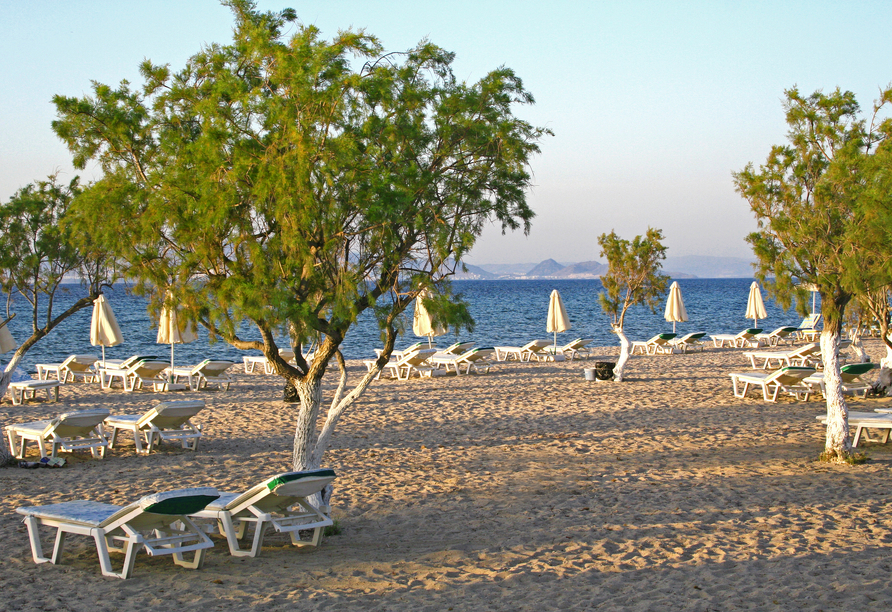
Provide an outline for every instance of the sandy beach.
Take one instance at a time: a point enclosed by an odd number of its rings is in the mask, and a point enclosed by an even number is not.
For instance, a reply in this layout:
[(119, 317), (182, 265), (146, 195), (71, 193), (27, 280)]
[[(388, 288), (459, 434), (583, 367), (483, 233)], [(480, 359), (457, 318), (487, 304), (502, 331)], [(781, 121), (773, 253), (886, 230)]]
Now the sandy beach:
[[(376, 382), (340, 423), (324, 465), (337, 471), (332, 514), (343, 529), (316, 549), (294, 549), (285, 536), (270, 534), (259, 558), (232, 558), (220, 538), (200, 571), (180, 569), (167, 557), (138, 556), (131, 580), (102, 578), (91, 539), (69, 536), (62, 565), (34, 564), (17, 507), (80, 499), (125, 504), (154, 491), (204, 485), (235, 492), (289, 468), (294, 408), (281, 402), (281, 379), (238, 371), (230, 392), (167, 393), (102, 391), (95, 385), (66, 385), (58, 403), (0, 404), (0, 425), (49, 418), (64, 411), (106, 406), (113, 414), (145, 412), (157, 399), (202, 398), (209, 405), (197, 418), (206, 434), (196, 454), (168, 444), (149, 456), (138, 456), (127, 437), (102, 460), (61, 453), (70, 463), (62, 469), (0, 469), (0, 610), (415, 610), (832, 610), (889, 610), (892, 605), (892, 512), (890, 478), (892, 445), (865, 444), (872, 461), (857, 468), (817, 463), (825, 433), (814, 417), (824, 411), (823, 400), (766, 402), (754, 393), (744, 400), (733, 398), (728, 372), (750, 369), (740, 350), (710, 348), (699, 354), (634, 357), (625, 383), (585, 382), (586, 361), (496, 364), (490, 374)], [(852, 411), (892, 405), (890, 399), (851, 399)], [(866, 342), (875, 362), (884, 353), (879, 341)], [(596, 350), (600, 357), (616, 356), (616, 347)], [(350, 362), (352, 377), (361, 374), (361, 362)]]

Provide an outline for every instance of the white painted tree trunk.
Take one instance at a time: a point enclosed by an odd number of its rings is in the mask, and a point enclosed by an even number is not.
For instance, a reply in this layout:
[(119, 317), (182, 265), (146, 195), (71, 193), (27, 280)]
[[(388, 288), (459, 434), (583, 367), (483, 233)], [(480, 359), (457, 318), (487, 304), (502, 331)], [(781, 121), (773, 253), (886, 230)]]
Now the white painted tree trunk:
[(840, 335), (838, 330), (824, 328), (821, 334), (820, 339), (824, 369), (824, 382), (827, 411), (827, 422), (825, 444), (825, 452), (830, 456), (834, 456), (838, 459), (850, 455), (852, 450), (849, 440), (848, 415), (847, 404), (842, 389), (842, 381), (840, 373), (839, 354)]
[(863, 363), (870, 361), (862, 342), (862, 329), (857, 326), (852, 330), (851, 339), (852, 337), (851, 347), (857, 358), (858, 362)]
[(631, 343), (624, 333), (622, 327), (618, 326), (614, 326), (613, 330), (619, 338), (621, 350), (618, 360), (614, 369), (614, 380), (620, 382), (624, 380), (624, 372), (626, 364), (631, 356)]
[[(2, 373), (0, 373), (0, 398), (4, 397), (6, 393), (13, 374), (17, 367), (20, 361), (22, 356), (16, 351)], [(0, 442), (0, 464), (5, 464), (7, 459), (12, 456), (13, 449), (6, 449), (6, 436), (2, 435), (4, 442)]]
[(880, 360), (880, 370), (874, 387), (874, 391), (879, 394), (887, 396), (892, 396), (892, 348), (886, 346), (886, 356)]

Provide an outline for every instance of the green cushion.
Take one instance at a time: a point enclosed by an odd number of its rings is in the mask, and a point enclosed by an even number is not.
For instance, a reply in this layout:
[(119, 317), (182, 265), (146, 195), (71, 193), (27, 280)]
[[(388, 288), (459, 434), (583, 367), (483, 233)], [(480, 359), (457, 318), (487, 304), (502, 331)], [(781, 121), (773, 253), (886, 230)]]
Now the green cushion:
[(280, 474), (273, 477), (267, 482), (268, 489), (273, 491), (279, 486), (288, 482), (308, 478), (333, 477), (337, 476), (332, 469), (317, 469), (298, 472), (292, 472)]
[(760, 328), (750, 328), (746, 330), (745, 330), (747, 334), (754, 335), (761, 333), (763, 330)]
[(138, 504), (147, 512), (156, 514), (177, 515), (187, 515), (201, 511), (211, 502), (219, 498), (219, 492), (211, 487), (200, 487), (196, 488), (165, 492), (143, 497)]
[(663, 340), (670, 340), (675, 338), (677, 334), (673, 333), (662, 333), (664, 334), (659, 334), (659, 338)]
[(843, 365), (840, 369), (841, 373), (857, 376), (868, 372), (874, 368), (874, 364), (870, 362), (863, 363), (856, 363)]

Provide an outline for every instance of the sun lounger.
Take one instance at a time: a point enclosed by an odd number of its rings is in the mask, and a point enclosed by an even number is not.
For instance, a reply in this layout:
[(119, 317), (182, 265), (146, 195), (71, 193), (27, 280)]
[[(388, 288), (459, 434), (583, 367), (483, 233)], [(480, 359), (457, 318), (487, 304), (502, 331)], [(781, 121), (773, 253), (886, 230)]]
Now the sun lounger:
[(704, 347), (702, 340), (707, 334), (704, 332), (694, 332), (672, 339), (669, 343), (673, 349), (681, 350), (682, 353), (686, 353), (689, 351), (702, 351)]
[(165, 390), (169, 381), (162, 375), (169, 365), (166, 361), (141, 360), (126, 368), (99, 368), (101, 389), (110, 389), (115, 378), (120, 378), (125, 392), (131, 392), (137, 389), (141, 389), (145, 385), (152, 385), (153, 391), (157, 392)]
[(473, 342), (457, 342), (444, 349), (438, 349), (433, 358), (446, 357), (452, 357), (460, 355), (467, 352), (473, 348), (475, 343)]
[(47, 395), (47, 401), (54, 401), (58, 402), (59, 396), (59, 388), (63, 383), (58, 380), (25, 380), (27, 381), (11, 382), (8, 386), (8, 391), (14, 405), (19, 405), (29, 398), (35, 398), (38, 391), (45, 391)]
[[(815, 372), (814, 368), (794, 366), (788, 366), (769, 373), (750, 372), (746, 373), (734, 373), (730, 374), (732, 380), (734, 396), (740, 398), (744, 398), (750, 386), (761, 386), (763, 397), (767, 401), (776, 402), (778, 395), (782, 391), (807, 401), (812, 391), (811, 387), (804, 383), (804, 379)], [(738, 387), (742, 383), (742, 389)]]
[[(109, 438), (109, 445), (113, 449), (119, 429), (133, 432), (137, 454), (149, 454), (160, 441), (168, 440), (179, 441), (184, 449), (196, 451), (202, 434), (200, 427), (191, 423), (190, 419), (205, 407), (204, 401), (168, 401), (159, 403), (142, 415), (123, 415), (107, 416), (104, 423), (104, 430), (112, 429)], [(145, 448), (143, 447), (141, 437), (145, 438)]]
[[(27, 443), (33, 441), (37, 443), (41, 458), (47, 457), (45, 444), (50, 443), (50, 457), (55, 458), (59, 448), (68, 452), (89, 449), (94, 458), (103, 458), (108, 443), (99, 426), (110, 413), (104, 409), (88, 410), (64, 413), (53, 419), (19, 424), (9, 425), (5, 427), (10, 450), (19, 460), (25, 457)], [(58, 383), (59, 381), (43, 381)]]
[(476, 373), (480, 373), (480, 369), (483, 368), (483, 373), (487, 373), (492, 365), (489, 360), (495, 353), (495, 348), (474, 348), (461, 355), (447, 356), (440, 356), (434, 355), (431, 360), (436, 366), (443, 365), (448, 373), (450, 365), (454, 368), (456, 375), (461, 375), (461, 366), (465, 365), (465, 373), (469, 374), (472, 367)]
[(715, 347), (723, 347), (726, 343), (730, 347), (741, 347), (750, 346), (757, 347), (761, 345), (756, 336), (764, 330), (758, 328), (748, 328), (735, 335), (729, 334), (719, 334), (711, 336)]
[(35, 364), (39, 380), (48, 380), (50, 374), (54, 374), (56, 379), (62, 383), (73, 382), (80, 378), (85, 382), (93, 382), (98, 376), (94, 366), (100, 358), (94, 355), (71, 355), (61, 363), (51, 364)]
[[(83, 500), (40, 506), (21, 507), (15, 511), (25, 516), (24, 522), (27, 527), (34, 562), (38, 564), (49, 562), (59, 564), (67, 533), (93, 537), (99, 558), (102, 575), (126, 579), (131, 575), (137, 553), (142, 547), (151, 556), (172, 554), (175, 564), (192, 569), (201, 568), (206, 549), (211, 548), (214, 543), (187, 515), (200, 511), (219, 495), (215, 488), (192, 488), (153, 494), (127, 506), (122, 506)], [(55, 543), (51, 557), (44, 557), (39, 531), (40, 527), (56, 528)], [(124, 553), (123, 569), (119, 572), (113, 571), (110, 552)], [(193, 561), (185, 561), (183, 553), (196, 552)]]
[[(892, 414), (876, 412), (862, 412), (852, 411), (848, 413), (848, 423), (850, 432), (854, 428), (854, 434), (852, 446), (857, 447), (862, 440), (873, 441), (888, 442), (892, 431)], [(882, 438), (879, 440), (869, 440), (868, 435), (868, 431), (873, 429), (882, 430)], [(826, 426), (827, 422), (827, 414), (816, 415), (816, 419)]]
[(225, 372), (235, 364), (231, 361), (215, 360), (206, 359), (197, 365), (192, 367), (175, 367), (171, 372), (175, 383), (178, 383), (181, 378), (187, 379), (188, 384), (191, 389), (195, 391), (205, 388), (211, 383), (217, 384), (224, 390), (228, 390), (230, 385), (233, 381), (232, 377)]
[(557, 347), (556, 352), (552, 346), (547, 347), (546, 351), (553, 354), (564, 355), (564, 357), (571, 360), (584, 357), (587, 358), (591, 355), (591, 349), (587, 347), (595, 340), (589, 339), (578, 338), (563, 346)]
[[(421, 342), (417, 342), (405, 348), (400, 350), (396, 350), (396, 349), (391, 352), (391, 359), (398, 359), (404, 355), (423, 348), (432, 348)], [(384, 350), (385, 349), (374, 349), (377, 356), (380, 357)]]
[[(253, 356), (245, 355), (243, 359), (244, 368), (246, 373), (253, 373), (257, 366), (263, 366), (265, 374), (274, 374), (273, 366), (264, 355), (258, 356)], [(287, 363), (295, 363), (295, 354), (293, 350), (280, 348), (279, 353), (280, 357)]]
[[(321, 491), (335, 478), (335, 472), (329, 468), (299, 472), (292, 472), (276, 475), (241, 493), (222, 493), (204, 509), (192, 515), (194, 519), (212, 519), (213, 523), (226, 538), (232, 555), (254, 557), (260, 553), (265, 532), (270, 525), (278, 532), (289, 533), (294, 546), (318, 546), (325, 527), (333, 524), (327, 507), (317, 508), (310, 504), (307, 498)], [(253, 539), (250, 550), (241, 550), (238, 540), (244, 538), (249, 522), (254, 524)], [(299, 531), (311, 529), (313, 533), (312, 540), (301, 540)]]
[(814, 365), (820, 361), (821, 350), (818, 343), (809, 343), (798, 348), (780, 351), (767, 351), (765, 350), (744, 352), (744, 355), (749, 358), (754, 369), (758, 369), (757, 361), (762, 360), (761, 369), (769, 369), (776, 363), (776, 367), (780, 367), (783, 365), (798, 365), (803, 366)]
[(668, 354), (672, 353), (672, 346), (668, 343), (676, 337), (676, 333), (665, 333), (657, 335), (646, 341), (632, 341), (631, 354), (635, 354), (637, 349), (641, 349), (643, 354)]
[(413, 351), (405, 353), (398, 359), (393, 359), (386, 364), (379, 375), (391, 376), (403, 380), (408, 380), (413, 374), (417, 373), (420, 377), (432, 377), (433, 367), (428, 360), (438, 351), (432, 348), (430, 349), (417, 349)]
[[(856, 363), (841, 365), (840, 370), (843, 393), (860, 394), (866, 398), (867, 391), (871, 388), (871, 384), (866, 381), (861, 380), (861, 376), (873, 370), (876, 367), (874, 363), (867, 362), (865, 363)], [(804, 380), (805, 383), (819, 390), (822, 395), (825, 395), (824, 390), (824, 377), (823, 373), (815, 373)]]
[(552, 344), (552, 339), (534, 340), (521, 347), (513, 347), (505, 346), (495, 347), (496, 361), (505, 361), (513, 359), (524, 362), (529, 362), (534, 356), (537, 361), (552, 359), (553, 361), (554, 356), (548, 353), (545, 349)]
[(773, 347), (788, 343), (792, 344), (791, 340), (795, 337), (791, 334), (797, 332), (797, 327), (785, 326), (776, 329), (769, 333), (761, 333), (756, 335), (756, 339), (762, 344)]
[(820, 331), (816, 328), (822, 317), (821, 313), (815, 313), (806, 316), (796, 329), (796, 334), (799, 339), (811, 341), (816, 341), (818, 336), (820, 335)]

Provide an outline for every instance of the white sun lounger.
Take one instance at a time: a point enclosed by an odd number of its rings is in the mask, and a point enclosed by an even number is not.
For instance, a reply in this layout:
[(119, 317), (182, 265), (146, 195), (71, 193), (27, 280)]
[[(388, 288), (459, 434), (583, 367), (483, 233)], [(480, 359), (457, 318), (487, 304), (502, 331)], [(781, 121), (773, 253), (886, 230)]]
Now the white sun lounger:
[(670, 343), (677, 335), (674, 333), (663, 333), (655, 336), (646, 341), (633, 341), (631, 347), (631, 354), (635, 354), (636, 349), (641, 349), (643, 354), (671, 354), (673, 349)]
[[(196, 451), (202, 434), (200, 426), (192, 424), (190, 419), (205, 408), (205, 402), (192, 400), (185, 401), (172, 401), (160, 402), (143, 415), (123, 415), (107, 416), (103, 426), (105, 430), (110, 429), (109, 446), (113, 448), (116, 441), (118, 430), (127, 430), (133, 433), (137, 453), (148, 454), (162, 441), (167, 440), (179, 441), (184, 449)], [(141, 435), (145, 440), (145, 449), (142, 444)]]
[[(882, 430), (882, 437), (879, 441), (883, 443), (888, 443), (892, 430), (892, 414), (876, 412), (859, 412), (856, 411), (848, 413), (848, 423), (850, 431), (855, 428), (852, 446), (856, 448), (862, 440), (868, 440), (868, 431), (873, 429)], [(827, 418), (826, 414), (816, 415), (816, 419), (826, 426), (827, 422)]]
[(63, 383), (70, 382), (75, 382), (79, 377), (85, 382), (91, 382), (98, 377), (98, 373), (94, 368), (94, 364), (99, 361), (99, 357), (94, 355), (71, 355), (61, 363), (49, 364), (35, 364), (39, 380), (48, 380), (50, 374), (54, 374), (57, 380)]
[(469, 374), (472, 367), (477, 374), (483, 368), (483, 373), (487, 373), (492, 365), (488, 358), (493, 356), (495, 352), (495, 348), (474, 348), (460, 355), (448, 356), (433, 356), (431, 360), (436, 366), (443, 365), (448, 373), (450, 365), (454, 368), (456, 375), (461, 375), (461, 366), (465, 365), (465, 374)]
[[(729, 374), (732, 380), (734, 396), (740, 398), (745, 397), (750, 386), (761, 386), (763, 397), (766, 401), (775, 402), (780, 392), (783, 391), (805, 401), (807, 401), (812, 391), (811, 387), (804, 383), (804, 379), (815, 372), (815, 368), (788, 366), (769, 373), (750, 372)], [(738, 388), (741, 383), (743, 388)]]
[(47, 395), (47, 401), (59, 401), (59, 388), (63, 383), (58, 380), (28, 380), (23, 381), (9, 383), (8, 390), (14, 405), (19, 405), (29, 398), (34, 399), (38, 391), (45, 391)]
[(764, 350), (754, 351), (747, 351), (743, 354), (749, 358), (754, 369), (759, 368), (757, 361), (762, 360), (761, 369), (768, 369), (773, 366), (777, 367), (795, 365), (805, 366), (810, 365), (819, 360), (821, 349), (818, 343), (809, 343), (795, 349), (776, 351), (768, 351)]
[(24, 459), (27, 443), (33, 441), (37, 443), (41, 458), (47, 457), (45, 444), (50, 443), (50, 457), (55, 458), (59, 449), (69, 452), (77, 450), (90, 450), (93, 458), (103, 458), (108, 444), (101, 431), (100, 425), (109, 414), (108, 410), (102, 409), (88, 410), (64, 413), (53, 419), (5, 426), (5, 429), (11, 452), (19, 459)]
[(194, 367), (176, 367), (171, 371), (175, 384), (182, 378), (186, 379), (191, 390), (197, 391), (207, 387), (211, 383), (219, 385), (222, 390), (227, 391), (233, 381), (232, 377), (225, 372), (235, 364), (230, 361), (206, 359)]
[(702, 351), (704, 347), (702, 340), (707, 334), (701, 331), (689, 333), (683, 336), (672, 339), (669, 343), (674, 349), (680, 349), (682, 353), (686, 354), (689, 350), (696, 351)]
[[(213, 541), (187, 516), (202, 509), (219, 496), (215, 488), (192, 488), (153, 494), (127, 506), (122, 506), (83, 500), (40, 506), (20, 507), (16, 511), (24, 516), (35, 563), (59, 563), (67, 534), (85, 535), (94, 539), (103, 575), (125, 579), (131, 575), (136, 555), (142, 547), (151, 556), (171, 554), (176, 565), (192, 569), (201, 568), (206, 549), (213, 547)], [(51, 557), (44, 556), (39, 533), (39, 527), (56, 528), (55, 543)], [(113, 571), (110, 552), (124, 553), (123, 569), (119, 572)], [(185, 561), (183, 553), (196, 552), (192, 562)]]
[(534, 356), (537, 361), (552, 359), (550, 360), (554, 360), (554, 356), (545, 350), (553, 341), (549, 339), (532, 340), (521, 347), (500, 346), (495, 348), (497, 361), (505, 361), (513, 359), (524, 362), (529, 362)]
[[(258, 356), (245, 355), (243, 359), (244, 368), (246, 373), (253, 373), (257, 366), (263, 366), (265, 374), (274, 374), (272, 363), (264, 355)], [(294, 351), (290, 349), (280, 348), (279, 353), (280, 357), (287, 363), (295, 363), (295, 355)]]
[[(856, 394), (861, 393), (865, 398), (868, 391), (871, 387), (870, 383), (861, 379), (861, 376), (869, 372), (876, 367), (874, 363), (868, 362), (866, 363), (856, 363), (841, 365), (840, 370), (842, 382), (842, 389), (843, 393), (847, 393)], [(825, 389), (823, 373), (816, 373), (806, 378), (804, 382), (819, 390), (825, 396)]]
[(169, 366), (168, 362), (156, 360), (141, 360), (127, 368), (100, 368), (100, 384), (102, 389), (107, 389), (111, 387), (115, 378), (120, 378), (125, 392), (132, 392), (138, 389), (142, 389), (144, 385), (151, 385), (154, 392), (159, 392), (165, 390), (169, 382), (162, 374)]
[(756, 339), (762, 344), (773, 347), (776, 347), (780, 344), (792, 343), (793, 335), (797, 331), (797, 327), (785, 326), (776, 329), (769, 333), (760, 333), (756, 335)]
[[(241, 493), (222, 493), (203, 510), (191, 515), (195, 519), (212, 519), (213, 523), (226, 538), (232, 555), (254, 557), (260, 553), (265, 532), (270, 525), (278, 532), (289, 533), (294, 546), (318, 546), (325, 527), (333, 524), (327, 507), (317, 508), (310, 504), (307, 498), (321, 491), (335, 478), (335, 472), (330, 468), (278, 474)], [(253, 539), (250, 550), (241, 550), (238, 540), (244, 538), (249, 522), (254, 524)], [(313, 533), (312, 540), (301, 540), (299, 531), (311, 529)]]
[(760, 343), (756, 336), (763, 331), (761, 328), (748, 328), (735, 335), (731, 334), (717, 334), (711, 336), (715, 347), (722, 347), (726, 344), (730, 347), (739, 347), (750, 346), (759, 347)]

